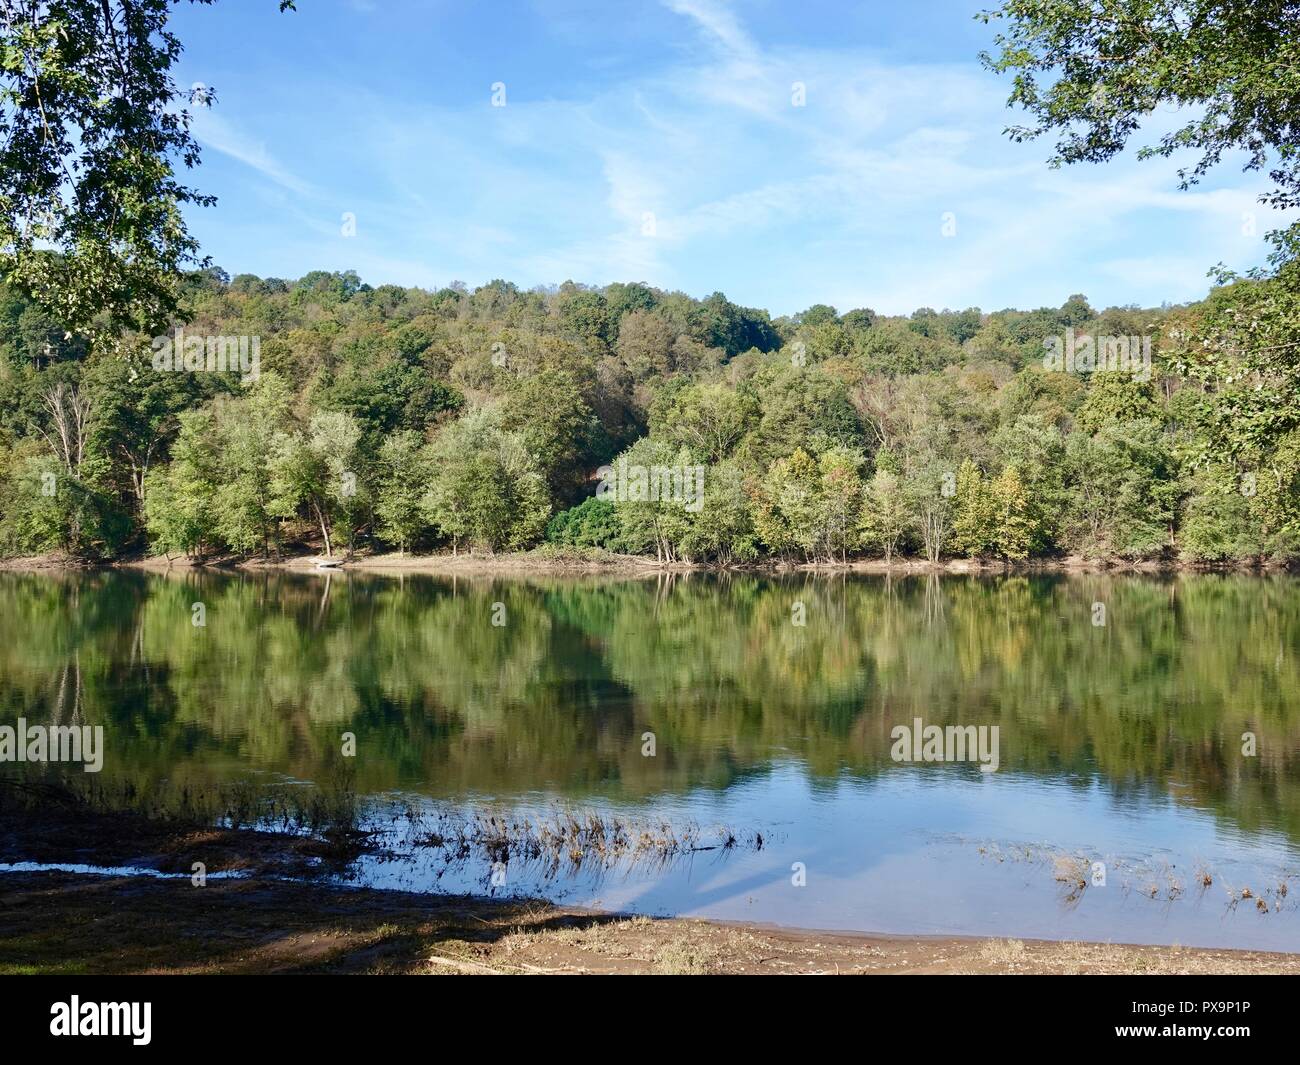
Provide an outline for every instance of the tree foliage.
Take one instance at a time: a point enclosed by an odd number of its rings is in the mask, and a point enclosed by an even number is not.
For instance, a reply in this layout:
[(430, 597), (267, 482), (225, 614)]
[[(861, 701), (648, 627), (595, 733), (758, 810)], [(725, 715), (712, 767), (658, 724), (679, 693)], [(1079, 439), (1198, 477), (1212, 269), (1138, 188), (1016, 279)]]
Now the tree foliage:
[(176, 169), (197, 166), (200, 151), (190, 131), (190, 106), (210, 106), (212, 89), (180, 90), (172, 74), (183, 46), (167, 25), (178, 0), (4, 0), (0, 5), (0, 275), (29, 295), (69, 333), (105, 342), (116, 338), (123, 329), (155, 334), (178, 307), (180, 270), (198, 262), (198, 247), (185, 226), (183, 206), (212, 204), (213, 198), (180, 181)]

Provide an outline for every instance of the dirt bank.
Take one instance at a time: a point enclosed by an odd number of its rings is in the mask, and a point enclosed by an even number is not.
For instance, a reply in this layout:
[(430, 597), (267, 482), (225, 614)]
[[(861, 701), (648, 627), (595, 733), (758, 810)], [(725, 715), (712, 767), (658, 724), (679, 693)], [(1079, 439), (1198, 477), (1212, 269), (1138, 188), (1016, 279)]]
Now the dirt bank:
[(548, 550), (497, 554), (364, 554), (327, 560), (312, 552), (276, 559), (211, 558), (200, 564), (183, 556), (150, 556), (97, 565), (59, 555), (50, 555), (0, 560), (0, 571), (46, 571), (116, 568), (177, 573), (193, 570), (220, 571), (283, 571), (465, 576), (473, 577), (604, 574), (626, 576), (644, 576), (668, 573), (719, 572), (925, 575), (930, 574), (1012, 575), (1044, 573), (1125, 573), (1170, 574), (1184, 572), (1286, 572), (1288, 567), (1278, 564), (1258, 565), (1246, 563), (1211, 566), (1168, 560), (1136, 562), (1123, 559), (1085, 559), (1078, 556), (1010, 562), (956, 559), (933, 563), (918, 558), (860, 559), (839, 563), (792, 564), (773, 561), (733, 567), (685, 563), (666, 564), (647, 557), (593, 552), (566, 554)]
[(0, 973), (286, 973), (457, 974), (809, 974), (1032, 973), (1051, 974), (1300, 973), (1300, 956), (1250, 952), (1027, 941), (845, 935), (676, 919), (664, 920), (595, 914), (537, 902), (407, 894), (263, 879), (211, 880), (202, 888), (189, 881), (47, 873), (0, 873)]

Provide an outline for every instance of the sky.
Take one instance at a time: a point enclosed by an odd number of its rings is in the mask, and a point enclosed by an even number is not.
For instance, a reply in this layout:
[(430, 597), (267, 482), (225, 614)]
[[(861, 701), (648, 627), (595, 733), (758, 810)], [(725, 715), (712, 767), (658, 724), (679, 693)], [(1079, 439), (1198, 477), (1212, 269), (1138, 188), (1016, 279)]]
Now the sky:
[[(298, 0), (298, 11), (280, 14), (276, 0), (221, 0), (212, 6), (180, 4), (172, 26), (185, 45), (177, 82), (211, 87), (216, 102), (194, 112), (204, 163), (188, 179), (219, 203), (188, 211), (190, 228), (214, 263), (230, 272), (296, 278), (311, 270), (356, 270), (366, 283), (433, 287), (503, 278), (521, 286), (638, 281), (700, 297), (720, 290), (736, 303), (790, 315), (817, 303), (902, 315), (915, 310), (1057, 306), (1081, 292), (1097, 307), (1187, 302), (1205, 295), (1216, 262), (1240, 270), (1264, 263), (1265, 233), (1281, 219), (1256, 201), (1268, 182), (1230, 159), (1193, 191), (1178, 190), (1175, 161), (1124, 156), (1108, 163), (1051, 169), (1049, 140), (1016, 145), (1002, 131), (1024, 118), (1006, 107), (1010, 79), (985, 70), (977, 58), (996, 32), (973, 17), (993, 0), (872, 0), (853, 4), (816, 0)], [(1152, 137), (1180, 117), (1159, 110), (1149, 117)]]

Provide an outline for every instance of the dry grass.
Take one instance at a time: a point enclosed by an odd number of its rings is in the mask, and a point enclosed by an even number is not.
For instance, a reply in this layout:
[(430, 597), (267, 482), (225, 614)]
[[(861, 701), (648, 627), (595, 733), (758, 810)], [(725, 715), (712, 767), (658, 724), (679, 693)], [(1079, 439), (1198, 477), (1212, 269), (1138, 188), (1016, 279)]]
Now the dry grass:
[(990, 940), (984, 943), (980, 951), (981, 956), (992, 965), (1013, 969), (1018, 965), (1023, 964), (1026, 957), (1026, 951), (1024, 943), (1019, 940)]
[(660, 946), (652, 964), (656, 972), (666, 975), (702, 975), (719, 970), (725, 952), (721, 946), (694, 936), (686, 932), (678, 934)]

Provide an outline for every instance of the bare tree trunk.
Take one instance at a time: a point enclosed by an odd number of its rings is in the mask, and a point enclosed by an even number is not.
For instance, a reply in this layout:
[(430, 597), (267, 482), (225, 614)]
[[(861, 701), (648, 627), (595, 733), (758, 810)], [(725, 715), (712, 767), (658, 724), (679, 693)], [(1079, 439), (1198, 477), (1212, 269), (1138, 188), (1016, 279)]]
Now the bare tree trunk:
[(43, 404), (51, 419), (50, 432), (37, 428), (40, 433), (63, 464), (68, 476), (77, 476), (83, 464), (91, 405), (90, 399), (81, 395), (76, 387), (60, 381), (42, 394)]
[(313, 502), (312, 506), (315, 511), (323, 535), (325, 550), (326, 558), (332, 557), (332, 548), (330, 534), (327, 522), (323, 511), (318, 503)]

